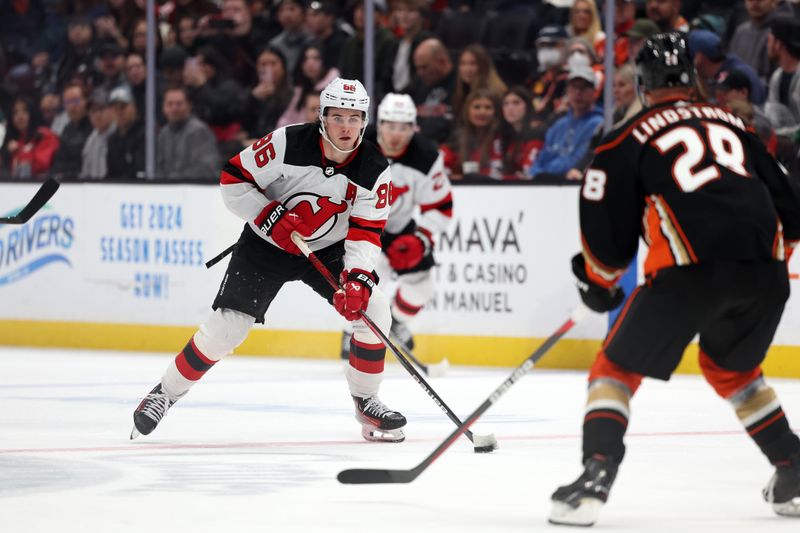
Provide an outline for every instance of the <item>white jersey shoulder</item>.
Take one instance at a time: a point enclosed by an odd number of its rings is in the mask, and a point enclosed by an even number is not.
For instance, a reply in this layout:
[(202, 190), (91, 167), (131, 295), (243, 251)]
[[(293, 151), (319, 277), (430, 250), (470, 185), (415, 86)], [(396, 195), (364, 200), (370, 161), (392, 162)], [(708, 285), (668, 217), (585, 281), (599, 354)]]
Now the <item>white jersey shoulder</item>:
[(364, 142), (352, 156), (341, 165), (324, 158), (319, 130), (315, 123), (283, 127), (270, 133), (229, 160), (221, 174), (222, 195), (226, 205), (232, 212), (244, 220), (267, 241), (274, 244), (273, 240), (259, 232), (253, 221), (270, 202), (278, 201), (297, 212), (314, 231), (307, 241), (312, 250), (319, 250), (345, 240), (345, 263), (347, 267), (371, 270), (380, 251), (380, 234), (386, 222), (389, 210), (390, 170), (387, 162), (373, 144)]
[(386, 227), (387, 233), (400, 233), (412, 220), (432, 234), (436, 234), (446, 228), (450, 221), (452, 213), (452, 200), (451, 185), (444, 168), (443, 158), (434, 144), (420, 135), (414, 135), (405, 152), (398, 158), (391, 160), (392, 178), (392, 209)]

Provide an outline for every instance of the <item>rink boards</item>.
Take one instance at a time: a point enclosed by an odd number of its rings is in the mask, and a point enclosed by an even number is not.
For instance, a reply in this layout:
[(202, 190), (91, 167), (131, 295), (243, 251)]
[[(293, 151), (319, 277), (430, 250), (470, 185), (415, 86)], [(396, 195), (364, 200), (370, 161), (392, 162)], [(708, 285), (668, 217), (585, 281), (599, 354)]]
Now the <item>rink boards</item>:
[[(236, 241), (244, 223), (226, 211), (216, 186), (182, 185), (64, 184), (48, 205), (25, 226), (0, 226), (0, 344), (177, 352), (207, 314), (226, 267), (227, 259), (208, 271), (203, 263)], [(454, 224), (436, 240), (436, 295), (412, 325), (418, 340), (417, 355), (431, 362), (445, 356), (454, 364), (516, 365), (563, 321), (578, 301), (569, 267), (569, 259), (579, 248), (576, 187), (466, 186), (454, 188)], [(307, 287), (293, 282), (284, 288), (266, 315), (266, 326), (258, 326), (236, 353), (327, 358), (337, 357), (343, 320)], [(588, 366), (608, 326), (605, 316), (592, 315), (541, 361), (543, 367), (580, 368)], [(770, 374), (800, 378), (800, 305), (794, 296), (789, 303), (765, 369)], [(0, 200), (0, 216), (15, 212), (29, 200), (38, 186), (4, 183)], [(685, 357), (680, 370), (696, 372), (696, 356)], [(380, 287), (391, 294), (393, 279), (385, 273)], [(791, 272), (800, 270), (796, 258)], [(791, 286), (798, 287), (795, 274)]]

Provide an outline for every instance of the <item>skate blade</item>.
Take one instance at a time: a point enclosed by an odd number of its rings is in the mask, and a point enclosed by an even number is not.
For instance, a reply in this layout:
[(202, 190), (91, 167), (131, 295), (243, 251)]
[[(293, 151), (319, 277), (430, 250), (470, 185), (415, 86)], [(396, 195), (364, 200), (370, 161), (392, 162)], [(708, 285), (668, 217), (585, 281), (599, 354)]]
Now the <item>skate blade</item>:
[(579, 502), (577, 508), (566, 503), (558, 501), (553, 501), (553, 507), (548, 521), (552, 524), (588, 527), (594, 525), (599, 515), (603, 502), (595, 498), (582, 498)]
[(134, 427), (130, 435), (130, 440), (133, 440), (142, 434)]
[(373, 442), (388, 442), (397, 443), (405, 441), (405, 435), (402, 429), (400, 428), (392, 430), (382, 430), (374, 426), (368, 425), (362, 425), (362, 435), (365, 440)]
[(782, 503), (773, 503), (772, 506), (775, 513), (781, 516), (797, 518), (800, 518), (800, 496), (790, 501)]

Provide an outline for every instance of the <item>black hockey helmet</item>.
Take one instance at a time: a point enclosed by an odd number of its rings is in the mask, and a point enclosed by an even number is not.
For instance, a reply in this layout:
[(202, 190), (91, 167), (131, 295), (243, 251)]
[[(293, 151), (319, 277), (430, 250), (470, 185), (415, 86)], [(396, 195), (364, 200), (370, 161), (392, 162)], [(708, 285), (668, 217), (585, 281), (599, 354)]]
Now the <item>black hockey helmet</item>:
[(637, 81), (641, 91), (646, 91), (663, 88), (694, 88), (696, 75), (694, 65), (688, 50), (687, 36), (684, 32), (673, 31), (655, 34), (648, 38), (636, 58)]

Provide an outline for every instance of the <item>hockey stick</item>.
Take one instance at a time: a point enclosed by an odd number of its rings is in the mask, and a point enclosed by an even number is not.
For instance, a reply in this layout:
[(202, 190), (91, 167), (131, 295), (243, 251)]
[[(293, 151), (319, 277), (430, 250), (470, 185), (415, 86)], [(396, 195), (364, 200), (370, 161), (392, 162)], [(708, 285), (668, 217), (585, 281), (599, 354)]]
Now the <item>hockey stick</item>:
[(414, 480), (449, 448), (458, 437), (464, 432), (494, 404), (504, 394), (521, 378), (576, 324), (585, 316), (587, 309), (581, 305), (574, 310), (569, 319), (565, 322), (536, 350), (518, 367), (511, 374), (468, 418), (465, 423), (452, 432), (436, 449), (417, 466), (409, 470), (367, 469), (349, 469), (340, 472), (337, 477), (338, 481), (345, 484), (408, 483)]
[[(452, 411), (392, 342), (387, 337), (365, 312), (361, 312), (361, 319), (367, 326), (395, 356), (400, 363), (411, 375), (414, 379), (442, 410), (457, 426), (462, 427), (462, 423)], [(293, 231), (290, 238), (334, 290), (341, 290), (340, 285), (328, 269), (317, 257), (305, 242), (300, 234)], [(459, 434), (464, 433), (474, 445), (474, 452), (479, 453), (491, 452), (499, 446), (494, 435), (476, 435), (466, 429)]]
[(441, 377), (449, 368), (449, 362), (445, 356), (439, 363), (431, 364), (427, 365), (423, 363), (413, 355), (412, 351), (406, 348), (403, 345), (396, 337), (390, 334), (391, 340), (395, 342), (404, 355), (426, 374), (428, 377)]
[(44, 182), (33, 197), (25, 207), (16, 215), (8, 217), (0, 217), (0, 224), (24, 224), (46, 204), (49, 199), (53, 196), (60, 186), (59, 182), (52, 178)]
[(228, 255), (233, 252), (237, 245), (238, 245), (238, 241), (231, 245), (223, 251), (205, 263), (206, 268), (209, 269)]

